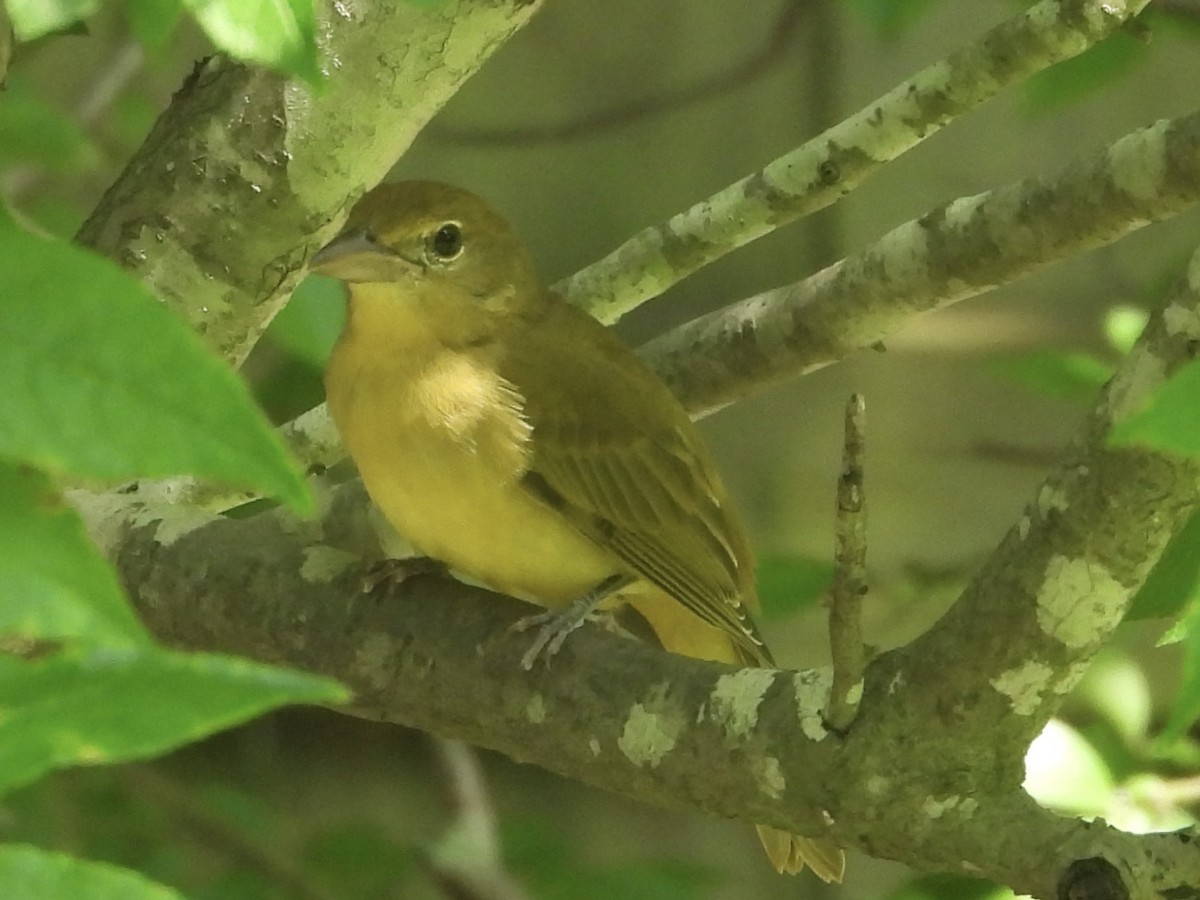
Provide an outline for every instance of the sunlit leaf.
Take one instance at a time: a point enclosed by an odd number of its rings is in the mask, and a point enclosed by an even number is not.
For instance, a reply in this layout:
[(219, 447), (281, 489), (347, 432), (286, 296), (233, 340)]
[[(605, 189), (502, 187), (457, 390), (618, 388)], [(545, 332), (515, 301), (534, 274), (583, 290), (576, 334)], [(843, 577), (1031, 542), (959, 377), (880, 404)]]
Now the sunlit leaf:
[(14, 31), (19, 41), (23, 43), (66, 28), (94, 12), (99, 7), (99, 0), (5, 0)]
[(311, 83), (317, 83), (320, 77), (316, 62), (315, 19), (312, 0), (182, 0), (215, 45), (238, 59), (273, 67), (298, 76)]
[(0, 632), (41, 640), (80, 639), (91, 643), (126, 645), (148, 641), (148, 636), (123, 595), (114, 572), (85, 534), (81, 520), (44, 475), (34, 470), (18, 468), (0, 461), (0, 566)]
[(72, 897), (81, 900), (185, 900), (184, 896), (170, 888), (154, 882), (135, 872), (105, 863), (87, 861), (26, 845), (17, 844), (0, 846), (0, 897), (28, 900), (65, 900)]
[(183, 321), (163, 307), (139, 282), (108, 260), (76, 246), (26, 233), (0, 208), (0, 252), (5, 256), (4, 315), (0, 317), (0, 383), (6, 386), (5, 402), (0, 405), (0, 457), (23, 461), (47, 471), (107, 479), (186, 473), (265, 491), (304, 511), (312, 504), (303, 477), (252, 400), (242, 380), (204, 347)]
[(30, 783), (52, 769), (75, 765), (113, 763), (155, 755), (239, 723), (275, 707), (294, 703), (337, 702), (346, 699), (345, 689), (327, 679), (223, 656), (176, 653), (148, 646), (134, 649), (70, 650), (28, 662), (0, 655), (0, 793)]

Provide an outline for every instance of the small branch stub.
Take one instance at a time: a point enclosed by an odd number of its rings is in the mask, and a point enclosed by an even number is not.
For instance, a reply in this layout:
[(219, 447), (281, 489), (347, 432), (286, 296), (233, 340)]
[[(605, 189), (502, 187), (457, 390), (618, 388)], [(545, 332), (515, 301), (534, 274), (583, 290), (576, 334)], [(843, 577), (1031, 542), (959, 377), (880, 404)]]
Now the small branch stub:
[(842, 732), (854, 721), (862, 695), (865, 658), (861, 620), (862, 601), (867, 592), (866, 571), (866, 505), (864, 488), (865, 429), (866, 425), (865, 400), (861, 394), (853, 394), (846, 405), (843, 465), (838, 483), (835, 534), (835, 569), (832, 589), (829, 625), (833, 668), (832, 690), (826, 717), (828, 726)]

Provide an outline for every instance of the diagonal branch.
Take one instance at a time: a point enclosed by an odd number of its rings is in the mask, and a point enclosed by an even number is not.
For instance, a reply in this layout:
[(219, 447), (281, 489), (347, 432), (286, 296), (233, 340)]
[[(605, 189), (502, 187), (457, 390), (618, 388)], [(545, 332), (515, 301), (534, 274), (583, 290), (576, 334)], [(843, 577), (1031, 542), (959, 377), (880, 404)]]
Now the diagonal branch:
[(1020, 15), (993, 28), (974, 43), (929, 66), (850, 117), (764, 167), (664, 223), (647, 228), (605, 257), (557, 286), (570, 300), (610, 323), (708, 263), (792, 221), (830, 205), (887, 163), (963, 114), (1038, 71), (1083, 52), (1127, 23), (1145, 7), (1149, 0), (1042, 0)]
[(772, 290), (687, 323), (643, 346), (642, 355), (694, 412), (703, 415), (785, 378), (798, 376), (877, 344), (924, 312), (945, 307), (1026, 275), (1052, 262), (1110, 243), (1145, 225), (1171, 217), (1200, 200), (1200, 116), (1200, 112), (1142, 128), (1048, 176), (1032, 177), (972, 197), (958, 198), (896, 228), (877, 241), (798, 284)]

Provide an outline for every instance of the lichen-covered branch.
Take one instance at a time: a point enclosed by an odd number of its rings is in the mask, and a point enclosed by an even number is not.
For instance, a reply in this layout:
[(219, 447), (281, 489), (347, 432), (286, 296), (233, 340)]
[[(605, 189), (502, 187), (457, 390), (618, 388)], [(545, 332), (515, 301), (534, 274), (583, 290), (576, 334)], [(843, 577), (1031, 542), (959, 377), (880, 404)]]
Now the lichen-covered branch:
[(1149, 0), (1042, 0), (1020, 15), (989, 30), (974, 43), (929, 66), (850, 117), (797, 148), (668, 221), (643, 230), (600, 261), (584, 269), (558, 286), (565, 296), (608, 324), (708, 263), (792, 221), (830, 205), (884, 165), (963, 114), (1038, 71), (1083, 52), (1129, 22), (1146, 6)]
[(1125, 136), (1107, 148), (1070, 164), (1050, 176), (1033, 177), (974, 196), (956, 199), (898, 227), (871, 245), (797, 284), (775, 289), (689, 322), (642, 347), (642, 355), (696, 414), (709, 412), (785, 378), (798, 376), (878, 343), (919, 315), (979, 294), (1056, 261), (1111, 242), (1147, 224), (1168, 218), (1200, 200), (1200, 112), (1173, 120), (1163, 120)]
[(326, 79), (319, 93), (275, 73), (246, 66), (218, 56), (199, 63), (134, 157), (79, 232), (80, 241), (116, 259), (192, 325), (214, 350), (235, 364), (240, 363), (303, 273), (307, 257), (339, 227), (350, 203), (384, 176), (422, 128), (490, 54), (535, 13), (541, 0), (495, 0), (485, 3), (424, 4), (369, 0), (357, 3), (319, 3), (318, 34)]

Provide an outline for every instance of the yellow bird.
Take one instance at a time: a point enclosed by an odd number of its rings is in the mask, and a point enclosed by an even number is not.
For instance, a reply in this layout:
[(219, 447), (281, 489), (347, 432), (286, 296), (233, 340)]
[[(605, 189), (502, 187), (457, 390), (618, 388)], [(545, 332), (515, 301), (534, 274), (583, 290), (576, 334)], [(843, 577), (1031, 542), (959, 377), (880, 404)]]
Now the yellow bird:
[[(371, 497), (400, 535), (422, 552), (501, 591), (553, 610), (523, 665), (552, 652), (589, 609), (628, 603), (644, 618), (666, 650), (690, 657), (766, 667), (774, 664), (745, 609), (757, 607), (752, 558), (744, 530), (692, 420), (666, 386), (608, 329), (543, 286), (523, 245), (501, 217), (469, 192), (438, 183), (412, 182), (379, 186), (356, 204), (342, 233), (314, 257), (311, 269), (349, 284), (348, 318), (325, 373), (328, 407)], [(839, 848), (760, 825), (763, 846), (778, 871), (797, 872), (807, 863), (825, 881), (841, 880), (845, 860)]]

